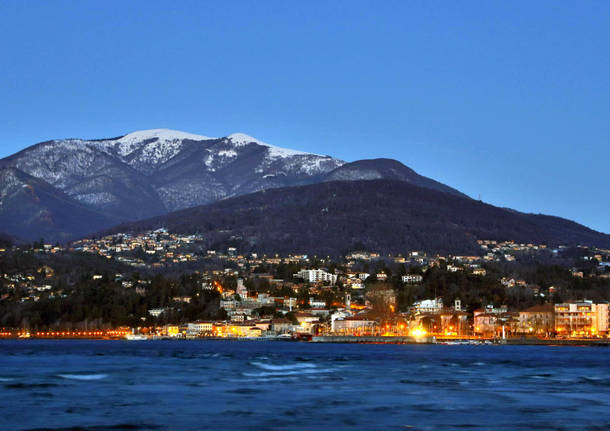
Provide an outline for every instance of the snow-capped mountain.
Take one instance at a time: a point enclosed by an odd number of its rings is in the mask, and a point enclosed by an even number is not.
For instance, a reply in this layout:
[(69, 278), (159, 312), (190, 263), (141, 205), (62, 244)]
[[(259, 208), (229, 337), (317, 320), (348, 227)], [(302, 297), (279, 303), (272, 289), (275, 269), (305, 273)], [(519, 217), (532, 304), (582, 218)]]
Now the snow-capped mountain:
[[(134, 132), (120, 137), (104, 139), (57, 139), (36, 144), (0, 161), (4, 183), (18, 184), (10, 192), (0, 193), (0, 217), (12, 223), (13, 228), (4, 230), (25, 239), (39, 239), (41, 235), (50, 240), (60, 239), (106, 228), (108, 224), (142, 219), (263, 190), (332, 181), (349, 181), (375, 179), (392, 179), (461, 196), (459, 191), (419, 175), (398, 161), (383, 159), (367, 160), (348, 163), (330, 156), (315, 154), (274, 146), (242, 133), (236, 133), (223, 137), (211, 137), (165, 129), (153, 129)], [(47, 197), (44, 206), (34, 205), (20, 189), (26, 178), (28, 182), (38, 181), (36, 189)], [(88, 212), (91, 223), (79, 223), (72, 213), (82, 215)], [(27, 212), (11, 211), (21, 205), (27, 206)], [(67, 220), (75, 225), (74, 230), (63, 222)], [(20, 218), (17, 214), (26, 214), (29, 221)], [(61, 201), (66, 207), (60, 211)], [(49, 213), (54, 216), (49, 224)]]
[(286, 149), (270, 145), (244, 134), (232, 134), (225, 137), (215, 138), (166, 129), (154, 129), (134, 132), (121, 137), (101, 140), (69, 139), (54, 140), (37, 144), (1, 161), (0, 166), (12, 167), (50, 184), (83, 204), (124, 220), (133, 220), (174, 210), (207, 203), (220, 199), (270, 188), (305, 183), (344, 164), (340, 159)]
[[(422, 176), (396, 160), (386, 159), (361, 160), (349, 163), (332, 157), (272, 146), (245, 134), (237, 133), (222, 137), (211, 137), (164, 129), (137, 131), (117, 138), (93, 140), (79, 139), (52, 140), (34, 145), (0, 161), (0, 230), (23, 240), (65, 241), (127, 222), (144, 219), (144, 225), (167, 224), (186, 231), (208, 232), (210, 240), (229, 241), (236, 237), (248, 238), (249, 244), (279, 249), (295, 247), (308, 235), (313, 245), (309, 250), (326, 253), (333, 237), (335, 252), (350, 242), (361, 244), (397, 244), (421, 249), (461, 245), (468, 237), (472, 246), (474, 237), (557, 242), (564, 238), (567, 242), (608, 245), (608, 236), (557, 218), (533, 216), (497, 209), (471, 199), (451, 187)], [(230, 197), (235, 198), (221, 203), (213, 202)], [(457, 229), (461, 232), (457, 237), (450, 233)], [(281, 188), (266, 193), (252, 192)], [(401, 234), (404, 243), (395, 242)], [(130, 228), (124, 224), (114, 229)]]

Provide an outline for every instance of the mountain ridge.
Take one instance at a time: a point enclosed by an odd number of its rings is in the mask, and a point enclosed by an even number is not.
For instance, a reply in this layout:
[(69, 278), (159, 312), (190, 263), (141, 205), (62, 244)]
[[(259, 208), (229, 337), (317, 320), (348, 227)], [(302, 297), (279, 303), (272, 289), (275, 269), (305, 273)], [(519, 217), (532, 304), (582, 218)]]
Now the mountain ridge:
[[(131, 222), (174, 214), (188, 208), (212, 210), (226, 218), (228, 214), (222, 212), (223, 205), (246, 205), (231, 207), (237, 215), (250, 211), (255, 220), (263, 217), (248, 205), (252, 202), (269, 207), (277, 220), (267, 217), (264, 225), (258, 226), (264, 247), (292, 246), (336, 253), (340, 245), (332, 226), (347, 234), (343, 246), (358, 243), (381, 249), (392, 249), (396, 235), (404, 235), (395, 246), (437, 250), (473, 250), (472, 238), (520, 240), (575, 243), (582, 240), (605, 245), (608, 236), (567, 220), (494, 207), (472, 199), (454, 188), (423, 176), (396, 160), (383, 158), (347, 162), (331, 157), (274, 146), (240, 132), (217, 138), (166, 129), (151, 129), (129, 133), (119, 137), (93, 140), (75, 139), (54, 140), (41, 142), (0, 160), (0, 186), (13, 185), (0, 189), (0, 219), (3, 231), (23, 240), (67, 241), (109, 228), (114, 224), (126, 226)], [(330, 242), (319, 236), (310, 243), (288, 240), (292, 231), (283, 213), (293, 213), (298, 206), (298, 193), (305, 193), (308, 205), (302, 209), (305, 214), (331, 208), (338, 202), (350, 211), (337, 211), (344, 219), (336, 217), (312, 218), (325, 227)], [(368, 228), (365, 238), (359, 238), (348, 221), (367, 227), (373, 219), (389, 227)], [(369, 208), (365, 196), (371, 198), (380, 209), (385, 208), (391, 219), (379, 219)], [(324, 192), (326, 186), (351, 196), (336, 196), (330, 202)], [(248, 237), (257, 244), (256, 236), (247, 227), (247, 220), (242, 220), (244, 231), (236, 236)], [(317, 226), (296, 217), (295, 221), (306, 233)], [(269, 192), (268, 196), (278, 196), (278, 203), (261, 198), (261, 191)], [(326, 200), (330, 206), (315, 210), (316, 199)], [(270, 226), (277, 226), (280, 236), (268, 231)], [(221, 243), (227, 239), (213, 233)]]
[(342, 181), (383, 179), (404, 181), (418, 186), (452, 194), (464, 197), (468, 196), (451, 187), (431, 179), (418, 174), (413, 170), (395, 159), (383, 158), (376, 158), (374, 159), (364, 159), (345, 164), (339, 167), (325, 175), (324, 181)]
[(443, 254), (468, 253), (480, 253), (476, 239), (502, 240), (551, 245), (589, 245), (610, 248), (610, 235), (595, 231), (572, 221), (557, 217), (508, 211), (476, 200), (435, 190), (426, 189), (403, 181), (389, 180), (332, 181), (302, 186), (272, 189), (220, 201), (129, 224), (120, 225), (103, 233), (139, 231), (164, 227), (178, 233), (200, 233), (207, 239), (207, 245), (212, 248), (235, 246), (243, 252), (252, 251), (267, 253), (300, 253), (324, 255), (341, 255), (350, 250), (361, 249), (386, 253), (403, 253), (414, 249)]
[[(120, 137), (94, 140), (74, 139), (53, 140), (41, 142), (0, 160), (0, 166), (13, 167), (43, 180), (84, 204), (125, 221), (143, 218), (209, 202), (232, 195), (301, 182), (312, 176), (330, 171), (345, 162), (326, 156), (314, 155), (265, 144), (244, 134), (234, 134), (224, 138), (216, 138), (165, 129), (152, 129), (130, 133)], [(233, 175), (225, 168), (234, 164), (249, 175)], [(190, 176), (183, 175), (181, 171), (190, 171)], [(188, 157), (179, 157), (188, 153)]]
[[(0, 167), (12, 168), (45, 182), (46, 186), (57, 188), (55, 195), (64, 194), (93, 211), (119, 222), (134, 221), (257, 191), (280, 187), (295, 186), (333, 180), (337, 176), (349, 176), (349, 180), (402, 175), (401, 179), (416, 184), (453, 193), (459, 192), (416, 173), (399, 162), (383, 159), (348, 163), (336, 158), (271, 145), (243, 133), (234, 133), (224, 137), (212, 137), (167, 129), (151, 129), (132, 132), (118, 137), (99, 139), (83, 139), (75, 138), (48, 140), (31, 146), (0, 160)], [(66, 237), (66, 232), (57, 232), (57, 236), (45, 226), (38, 231), (34, 225), (29, 225), (30, 239), (38, 239), (39, 233), (44, 233), (52, 240)], [(104, 222), (96, 230), (105, 228)]]

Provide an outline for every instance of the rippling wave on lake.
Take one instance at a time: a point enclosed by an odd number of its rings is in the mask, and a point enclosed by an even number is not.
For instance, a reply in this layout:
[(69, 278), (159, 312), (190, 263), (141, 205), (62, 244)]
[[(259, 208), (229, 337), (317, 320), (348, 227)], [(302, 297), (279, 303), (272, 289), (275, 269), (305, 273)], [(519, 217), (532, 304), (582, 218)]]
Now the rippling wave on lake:
[(598, 347), (387, 345), (323, 344), (280, 342), (213, 341), (92, 341), (15, 340), (0, 342), (0, 430), (7, 430), (311, 430), (610, 430), (610, 349)]

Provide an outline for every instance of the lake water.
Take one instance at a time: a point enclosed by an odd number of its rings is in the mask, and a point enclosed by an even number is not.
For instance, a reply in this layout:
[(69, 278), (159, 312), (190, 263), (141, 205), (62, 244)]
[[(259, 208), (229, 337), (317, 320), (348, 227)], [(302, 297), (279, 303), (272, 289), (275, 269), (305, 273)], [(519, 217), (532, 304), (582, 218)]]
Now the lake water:
[(401, 430), (610, 430), (610, 349), (597, 347), (396, 345), (319, 344), (280, 342), (212, 341), (95, 341), (12, 340), (0, 342), (0, 430), (11, 430)]

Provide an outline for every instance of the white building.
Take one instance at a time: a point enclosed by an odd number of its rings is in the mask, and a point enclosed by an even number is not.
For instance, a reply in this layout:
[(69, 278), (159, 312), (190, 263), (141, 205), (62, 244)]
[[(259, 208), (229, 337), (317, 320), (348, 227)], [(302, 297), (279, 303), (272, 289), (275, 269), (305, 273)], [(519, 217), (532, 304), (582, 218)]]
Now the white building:
[(245, 286), (242, 278), (238, 278), (237, 281), (236, 294), (238, 294), (242, 300), (248, 298), (248, 292), (246, 287)]
[(320, 282), (327, 282), (331, 284), (335, 284), (337, 280), (337, 275), (329, 273), (325, 271), (318, 269), (312, 269), (308, 270), (302, 270), (295, 274), (294, 275), (295, 278), (300, 278), (311, 283)]
[(608, 330), (609, 307), (608, 304), (596, 304), (591, 301), (583, 300), (585, 301), (555, 304), (555, 329), (559, 334), (572, 335), (585, 335), (589, 336), (593, 335), (606, 334)]
[(464, 268), (460, 267), (449, 264), (446, 268), (448, 270), (446, 271), (453, 272), (462, 271), (463, 269)]
[(344, 333), (348, 334), (357, 333), (363, 331), (371, 331), (377, 324), (376, 322), (367, 318), (358, 316), (354, 316), (352, 317), (346, 317), (342, 319), (338, 318), (334, 320), (331, 319), (331, 325), (333, 332)]
[(409, 274), (407, 275), (403, 275), (401, 278), (403, 283), (413, 284), (420, 283), (424, 280), (422, 275), (414, 274)]
[(322, 309), (326, 307), (326, 302), (322, 300), (316, 300), (312, 297), (310, 297), (309, 300), (309, 304), (311, 308), (313, 308)]
[(151, 316), (155, 317), (159, 317), (161, 314), (165, 312), (165, 308), (154, 308), (147, 311)]
[(336, 331), (335, 322), (338, 320), (342, 320), (352, 315), (349, 313), (345, 311), (335, 311), (331, 316), (331, 331), (334, 332)]
[(430, 299), (426, 300), (418, 301), (413, 304), (415, 311), (419, 313), (439, 313), (443, 308), (443, 303), (442, 298), (436, 298), (434, 299)]
[(187, 328), (187, 333), (190, 334), (213, 333), (213, 323), (211, 322), (194, 322), (192, 323), (188, 323)]

